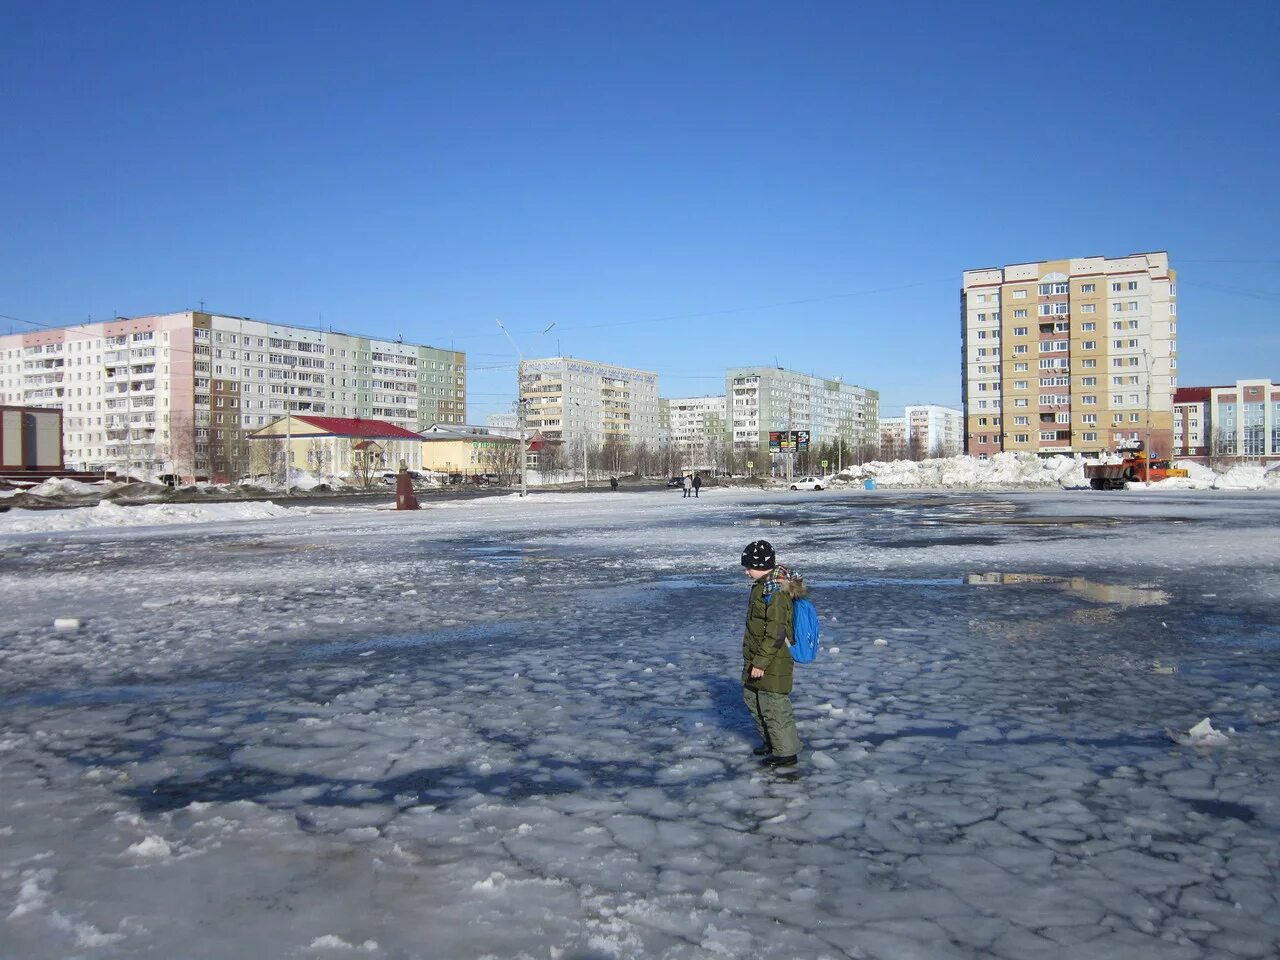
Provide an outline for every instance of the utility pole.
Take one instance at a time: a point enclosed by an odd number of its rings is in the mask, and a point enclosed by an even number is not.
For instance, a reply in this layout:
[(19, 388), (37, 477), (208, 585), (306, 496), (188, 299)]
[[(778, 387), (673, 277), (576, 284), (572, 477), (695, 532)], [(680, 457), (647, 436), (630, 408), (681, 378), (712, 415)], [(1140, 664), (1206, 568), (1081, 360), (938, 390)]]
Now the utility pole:
[(793, 464), (795, 453), (795, 439), (793, 429), (793, 399), (789, 399), (788, 410), (787, 433), (786, 472), (786, 481), (788, 485), (792, 482), (793, 476)]
[(287, 407), (288, 399), (285, 400), (286, 423), (286, 442), (284, 452), (284, 479), (285, 495), (287, 496), (289, 492), (291, 484), (290, 470), (291, 462), (291, 414)]
[(1150, 483), (1150, 462), (1152, 454), (1151, 443), (1152, 395), (1152, 359), (1145, 348), (1143, 354), (1145, 360), (1147, 381), (1146, 386), (1147, 401), (1146, 406), (1146, 444), (1146, 455), (1144, 461), (1144, 482), (1148, 487)]
[(518, 362), (517, 371), (518, 386), (517, 407), (520, 444), (520, 494), (522, 498), (527, 496), (527, 442), (526, 429), (526, 401), (523, 396), (524, 374), (524, 362), (522, 357)]
[[(527, 496), (527, 450), (526, 427), (526, 400), (523, 396), (524, 382), (524, 360), (522, 352), (501, 320), (497, 318), (496, 322), (515, 350), (518, 358), (517, 373), (517, 406), (520, 443), (520, 494), (522, 498)], [(555, 324), (554, 320), (542, 330), (540, 334), (546, 334)]]

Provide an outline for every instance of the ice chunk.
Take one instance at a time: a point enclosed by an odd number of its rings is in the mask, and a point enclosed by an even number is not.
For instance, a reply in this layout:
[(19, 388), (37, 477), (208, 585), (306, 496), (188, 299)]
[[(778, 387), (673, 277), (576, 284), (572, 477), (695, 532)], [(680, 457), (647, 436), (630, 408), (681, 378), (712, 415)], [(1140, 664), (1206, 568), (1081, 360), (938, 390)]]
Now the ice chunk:
[(58, 631), (76, 631), (80, 629), (81, 625), (81, 620), (77, 618), (56, 618), (53, 623), (54, 629)]
[(1211, 723), (1210, 719), (1206, 717), (1192, 727), (1185, 734), (1169, 730), (1168, 735), (1178, 744), (1193, 746), (1222, 746), (1230, 742), (1226, 734), (1214, 728)]
[(888, 641), (882, 638), (875, 638), (872, 645), (883, 647), (888, 645)]

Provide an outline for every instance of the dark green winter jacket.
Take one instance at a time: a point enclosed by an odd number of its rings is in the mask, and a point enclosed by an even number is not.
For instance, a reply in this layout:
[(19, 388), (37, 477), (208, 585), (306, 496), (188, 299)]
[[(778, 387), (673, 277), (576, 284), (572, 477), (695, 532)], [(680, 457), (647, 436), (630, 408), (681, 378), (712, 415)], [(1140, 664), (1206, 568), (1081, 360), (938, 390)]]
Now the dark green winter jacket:
[[(791, 692), (793, 679), (793, 661), (787, 642), (792, 636), (793, 600), (806, 596), (807, 588), (802, 578), (789, 569), (779, 566), (766, 577), (761, 578), (752, 585), (743, 640), (743, 683), (748, 689), (772, 693), (786, 694)], [(749, 677), (752, 666), (763, 668), (765, 676), (754, 680)]]

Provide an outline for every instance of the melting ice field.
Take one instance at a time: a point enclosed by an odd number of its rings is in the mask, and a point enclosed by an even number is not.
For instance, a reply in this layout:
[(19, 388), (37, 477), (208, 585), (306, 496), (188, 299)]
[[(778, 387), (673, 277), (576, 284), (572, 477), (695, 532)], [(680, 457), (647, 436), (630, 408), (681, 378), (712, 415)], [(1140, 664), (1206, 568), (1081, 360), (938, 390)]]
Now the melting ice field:
[[(1280, 956), (1280, 706), (1280, 496), (1267, 493), (766, 493), (705, 490), (697, 502), (664, 492), (477, 500), (405, 515), (359, 508), (267, 511), (259, 519), (28, 533), (0, 528), (0, 957), (777, 958), (1220, 958)], [(762, 771), (740, 696), (740, 636), (748, 586), (737, 562), (742, 545), (763, 535), (810, 579), (824, 629), (819, 661), (797, 669), (796, 714), (806, 747), (795, 775)]]

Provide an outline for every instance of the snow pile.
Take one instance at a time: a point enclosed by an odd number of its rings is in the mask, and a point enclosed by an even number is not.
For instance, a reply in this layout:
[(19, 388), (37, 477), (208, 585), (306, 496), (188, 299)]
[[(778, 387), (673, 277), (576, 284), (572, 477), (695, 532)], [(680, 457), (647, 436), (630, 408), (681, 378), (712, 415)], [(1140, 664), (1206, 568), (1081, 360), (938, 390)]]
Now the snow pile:
[(36, 486), (29, 488), (26, 492), (32, 495), (49, 498), (93, 496), (99, 496), (119, 485), (111, 482), (86, 483), (67, 478), (54, 477), (44, 481)]
[[(291, 474), (290, 490), (308, 492), (323, 484), (332, 490), (351, 489), (355, 486), (337, 475), (318, 475), (299, 469), (294, 469)], [(248, 486), (273, 492), (283, 492), (286, 484), (274, 477), (260, 476), (239, 481), (236, 486)], [(381, 480), (380, 475), (377, 480)]]
[(1229, 468), (1226, 473), (1216, 477), (1213, 487), (1217, 489), (1236, 490), (1280, 489), (1280, 477), (1274, 470), (1269, 477), (1263, 467), (1255, 464), (1238, 464)]
[(836, 478), (835, 483), (860, 483), (867, 478), (873, 478), (879, 486), (906, 488), (950, 488), (955, 489), (1005, 487), (1057, 487), (1069, 489), (1088, 486), (1083, 476), (1086, 459), (1059, 455), (1043, 459), (1033, 455), (1004, 452), (986, 460), (965, 455), (920, 461), (875, 461), (847, 469)]
[(191, 504), (154, 504), (126, 507), (105, 500), (90, 508), (13, 512), (0, 515), (0, 534), (35, 533), (113, 527), (127, 527), (273, 519), (288, 514), (287, 509), (271, 502)]
[[(1089, 486), (1084, 473), (1086, 464), (1119, 463), (1121, 458), (1113, 455), (1095, 459), (1059, 455), (1043, 458), (1031, 454), (1004, 452), (985, 460), (965, 455), (920, 461), (874, 461), (847, 468), (832, 480), (834, 486), (850, 485), (861, 486), (866, 479), (874, 479), (879, 487), (925, 489), (985, 489), (1014, 487), (1083, 489)], [(1237, 464), (1221, 475), (1197, 462), (1181, 461), (1173, 464), (1188, 471), (1189, 477), (1173, 477), (1151, 484), (1150, 488), (1196, 490), (1212, 489), (1231, 490), (1280, 489), (1280, 467), (1267, 470), (1257, 465)], [(1147, 488), (1145, 484), (1130, 484), (1130, 489)]]

